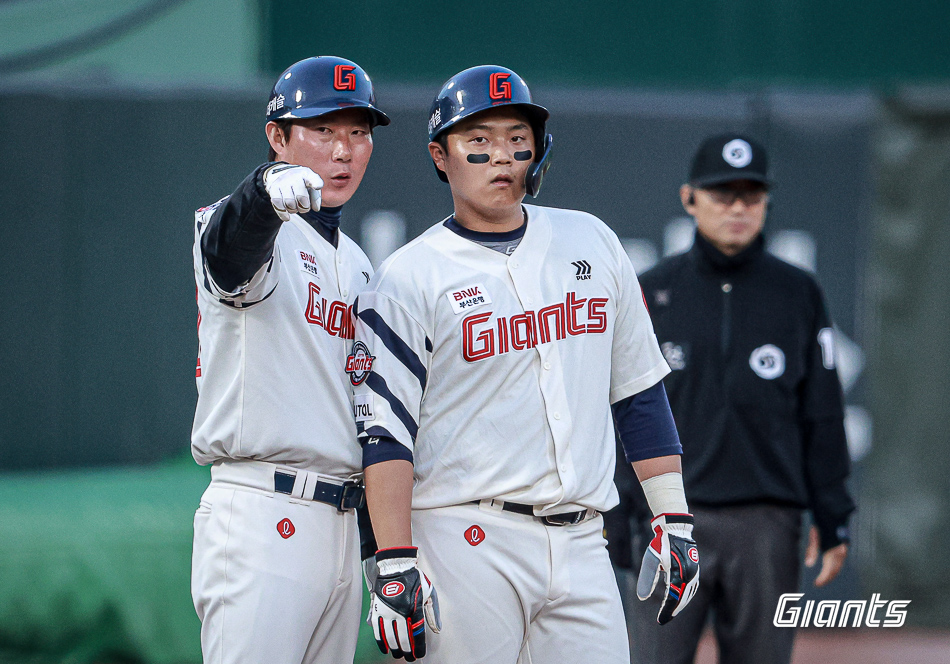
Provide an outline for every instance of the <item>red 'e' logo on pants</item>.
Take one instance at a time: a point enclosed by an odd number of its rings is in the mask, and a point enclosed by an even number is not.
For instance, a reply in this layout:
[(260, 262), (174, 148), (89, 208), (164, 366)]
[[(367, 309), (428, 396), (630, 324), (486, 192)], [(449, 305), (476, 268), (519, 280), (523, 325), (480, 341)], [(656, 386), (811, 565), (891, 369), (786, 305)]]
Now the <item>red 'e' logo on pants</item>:
[(289, 519), (285, 518), (277, 524), (277, 528), (278, 532), (282, 538), (287, 539), (292, 536), (295, 532), (295, 527)]
[(471, 546), (476, 546), (485, 540), (485, 533), (479, 526), (474, 525), (465, 531), (464, 537)]

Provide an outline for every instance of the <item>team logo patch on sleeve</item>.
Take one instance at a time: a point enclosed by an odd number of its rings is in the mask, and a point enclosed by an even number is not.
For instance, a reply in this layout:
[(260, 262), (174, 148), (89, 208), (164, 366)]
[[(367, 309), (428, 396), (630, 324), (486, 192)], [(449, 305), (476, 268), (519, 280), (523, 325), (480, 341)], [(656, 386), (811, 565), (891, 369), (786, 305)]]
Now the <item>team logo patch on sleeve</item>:
[[(354, 418), (356, 422), (364, 422), (374, 420), (373, 401), (373, 394), (359, 394), (354, 396), (353, 403)], [(370, 439), (371, 444), (373, 439)]]
[(468, 287), (446, 293), (446, 296), (452, 308), (453, 312), (457, 315), (483, 305), (490, 304), (492, 300), (482, 284), (476, 284)]
[(350, 376), (350, 381), (353, 386), (357, 386), (364, 382), (371, 371), (375, 357), (369, 354), (369, 349), (361, 340), (354, 343), (351, 353), (348, 356), (346, 361), (345, 370)]

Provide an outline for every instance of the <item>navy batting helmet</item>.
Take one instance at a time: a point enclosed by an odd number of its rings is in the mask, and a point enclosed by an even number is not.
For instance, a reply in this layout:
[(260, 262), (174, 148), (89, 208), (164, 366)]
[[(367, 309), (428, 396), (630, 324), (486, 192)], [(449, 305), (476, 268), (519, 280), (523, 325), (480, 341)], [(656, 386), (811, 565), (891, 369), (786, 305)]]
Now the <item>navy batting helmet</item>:
[(366, 72), (352, 61), (333, 56), (320, 56), (304, 59), (294, 64), (282, 73), (271, 92), (266, 115), (267, 121), (309, 118), (348, 108), (366, 108), (371, 116), (373, 125), (389, 125), (390, 119), (377, 108), (372, 83)]
[[(529, 88), (523, 79), (512, 70), (497, 65), (483, 65), (467, 69), (450, 78), (442, 87), (432, 105), (428, 124), (429, 140), (433, 141), (458, 122), (476, 113), (501, 106), (514, 106), (527, 116), (532, 125), (535, 141), (535, 158), (526, 175), (526, 193), (534, 197), (538, 195), (543, 177), (551, 165), (550, 156), (553, 136), (545, 133), (545, 124), (550, 114), (545, 108), (533, 102)], [(437, 174), (444, 183), (448, 181), (445, 173), (436, 167)]]

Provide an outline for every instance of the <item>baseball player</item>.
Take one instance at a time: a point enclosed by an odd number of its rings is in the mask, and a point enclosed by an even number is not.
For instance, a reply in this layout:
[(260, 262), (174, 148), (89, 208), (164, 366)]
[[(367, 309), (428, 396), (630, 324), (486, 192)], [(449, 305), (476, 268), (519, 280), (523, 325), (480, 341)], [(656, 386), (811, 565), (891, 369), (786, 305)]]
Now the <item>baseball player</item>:
[[(537, 195), (550, 160), (552, 137), (544, 131), (549, 112), (533, 102), (527, 86), (516, 73), (503, 67), (480, 65), (448, 80), (434, 102), (429, 121), (429, 150), (439, 177), (450, 184), (455, 213), (391, 256), (358, 299), (355, 350), (365, 357), (364, 371), (351, 373), (370, 511), (380, 550), (370, 618), (379, 647), (399, 658), (451, 664), (592, 661), (604, 664), (628, 662), (629, 653), (620, 597), (604, 545), (602, 512), (618, 502), (614, 484), (614, 418), (655, 513), (655, 538), (646, 554), (641, 584), (645, 596), (658, 585), (665, 598), (658, 619), (666, 623), (688, 603), (698, 583), (698, 556), (680, 473), (680, 446), (660, 379), (670, 371), (658, 348), (635, 274), (614, 232), (587, 213), (522, 205), (525, 194)], [(434, 587), (439, 587), (442, 629), (433, 606)]]
[(371, 277), (371, 264), (359, 247), (338, 229), (343, 206), (357, 190), (373, 152), (373, 128), (390, 121), (376, 106), (371, 80), (357, 64), (341, 58), (324, 56), (299, 61), (281, 74), (268, 101), (265, 130), (270, 147), (270, 161), (253, 170), (232, 195), (196, 212), (194, 261), (199, 317), (198, 399), (192, 437), (193, 456), (200, 465), (212, 464), (211, 480), (195, 516), (192, 595), (200, 621), (202, 650), (205, 662), (334, 663), (353, 660), (361, 611), (359, 547), (355, 509), (362, 501), (361, 455), (352, 414), (351, 387), (344, 369), (353, 336), (352, 303)]

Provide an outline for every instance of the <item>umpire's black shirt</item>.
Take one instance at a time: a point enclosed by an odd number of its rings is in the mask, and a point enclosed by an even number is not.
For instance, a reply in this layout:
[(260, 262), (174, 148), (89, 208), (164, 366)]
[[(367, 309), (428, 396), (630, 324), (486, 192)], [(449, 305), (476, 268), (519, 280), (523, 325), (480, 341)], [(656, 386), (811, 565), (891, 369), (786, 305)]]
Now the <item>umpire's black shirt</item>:
[(833, 359), (831, 326), (818, 284), (809, 274), (766, 253), (761, 235), (740, 254), (728, 258), (697, 233), (692, 250), (665, 260), (639, 278), (659, 342), (672, 371), (664, 380), (683, 449), (684, 482), (689, 503), (704, 506), (724, 506), (764, 502), (812, 509), (823, 551), (847, 538), (846, 520), (855, 507), (844, 485), (850, 464), (844, 432), (842, 394)]

